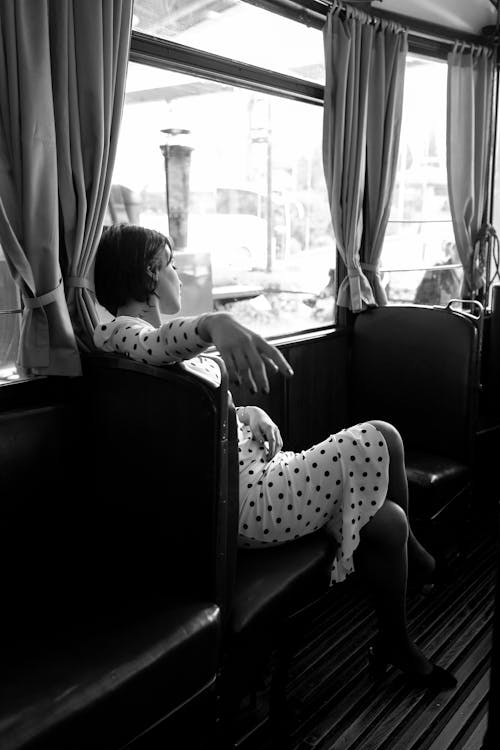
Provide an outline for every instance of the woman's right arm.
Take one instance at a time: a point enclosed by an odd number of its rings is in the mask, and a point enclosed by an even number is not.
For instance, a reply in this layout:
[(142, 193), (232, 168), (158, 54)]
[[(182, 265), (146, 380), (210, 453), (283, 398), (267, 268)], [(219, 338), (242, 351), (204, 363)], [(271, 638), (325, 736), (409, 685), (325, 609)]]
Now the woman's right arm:
[(230, 381), (239, 384), (243, 381), (254, 393), (259, 389), (267, 393), (269, 392), (269, 384), (266, 371), (266, 366), (270, 366), (275, 372), (279, 371), (286, 376), (293, 376), (293, 370), (278, 349), (267, 342), (263, 337), (239, 323), (230, 314), (221, 312), (203, 315), (199, 320), (198, 327), (200, 335), (205, 339), (209, 339), (217, 348), (227, 368)]
[(157, 365), (171, 364), (190, 359), (196, 356), (211, 345), (211, 341), (204, 340), (200, 334), (198, 326), (199, 317), (175, 318), (155, 329), (136, 319), (123, 318), (99, 325), (94, 332), (94, 341), (97, 347), (112, 352), (118, 352), (143, 363)]
[(259, 389), (269, 393), (269, 384), (266, 371), (266, 365), (286, 376), (293, 376), (293, 371), (277, 348), (268, 343), (263, 337), (239, 323), (229, 313), (217, 312), (189, 318), (175, 318), (154, 330), (136, 320), (125, 320), (119, 324), (115, 321), (98, 326), (93, 337), (97, 346), (107, 351), (116, 351), (147, 364), (170, 364), (191, 358), (199, 354), (212, 344), (216, 346), (225, 363), (230, 381), (238, 384), (245, 383), (254, 393)]

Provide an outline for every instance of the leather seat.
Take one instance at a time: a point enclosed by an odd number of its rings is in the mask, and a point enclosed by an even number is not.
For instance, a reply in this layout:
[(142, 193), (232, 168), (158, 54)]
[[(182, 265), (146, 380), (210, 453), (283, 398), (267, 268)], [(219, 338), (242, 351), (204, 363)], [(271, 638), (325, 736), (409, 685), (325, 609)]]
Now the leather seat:
[[(126, 496), (134, 507), (134, 497), (142, 497), (132, 517), (134, 528), (120, 532), (120, 538), (147, 539), (140, 548), (156, 587), (162, 586), (157, 572), (170, 563), (176, 575), (169, 575), (169, 588), (178, 584), (180, 591), (188, 585), (194, 588), (214, 586), (214, 601), (221, 607), (223, 627), (220, 669), (222, 704), (229, 707), (225, 720), (247, 691), (251, 690), (262, 666), (274, 648), (283, 643), (288, 618), (328, 590), (335, 543), (326, 533), (319, 532), (288, 544), (268, 550), (238, 550), (239, 480), (235, 409), (227, 404), (227, 374), (222, 360), (217, 360), (221, 373), (221, 385), (216, 394), (211, 385), (194, 384), (193, 376), (177, 368), (155, 368), (114, 356), (98, 355), (89, 363), (99, 369), (106, 398), (93, 403), (94, 417), (100, 424), (99, 442), (108, 453), (108, 462), (113, 466), (120, 466), (120, 453), (109, 448), (116, 444), (131, 445), (134, 436), (141, 435), (145, 464), (162, 468), (157, 481), (143, 493), (140, 480), (113, 473), (103, 493), (118, 498), (107, 503), (111, 509), (124, 504), (119, 498)], [(126, 579), (132, 591), (139, 592), (140, 586), (131, 568)], [(175, 528), (170, 522), (168, 497), (177, 504)], [(210, 399), (203, 406), (196, 397), (205, 387), (210, 392)], [(215, 541), (208, 549), (200, 533)], [(111, 529), (115, 518), (112, 512), (105, 522)], [(166, 423), (176, 426), (174, 436), (165, 428)], [(196, 507), (200, 523), (193, 525), (193, 512)], [(176, 447), (190, 444), (194, 449), (186, 451)], [(159, 499), (163, 485), (168, 495)]]
[(479, 316), (455, 310), (450, 303), (446, 308), (415, 306), (391, 306), (369, 309), (355, 316), (352, 332), (350, 374), (350, 415), (353, 422), (373, 418), (390, 422), (400, 431), (405, 445), (405, 458), (409, 489), (411, 519), (426, 526), (431, 545), (435, 522), (446, 524), (447, 514), (451, 507), (465, 507), (474, 470), (474, 446), (479, 390), (479, 355), (481, 339), (482, 307)]
[(416, 519), (432, 519), (443, 509), (443, 497), (455, 498), (470, 482), (472, 477), (471, 467), (444, 456), (430, 454), (420, 451), (410, 450), (405, 453), (405, 462), (408, 481), (411, 492), (413, 514)]
[[(217, 475), (216, 418), (211, 395), (188, 375), (140, 365), (114, 356), (85, 357), (83, 379), (72, 384), (76, 393), (58, 403), (0, 415), (0, 472), (5, 496), (0, 509), (0, 568), (2, 572), (2, 612), (0, 652), (0, 747), (4, 750), (75, 750), (161, 747), (168, 743), (203, 750), (214, 745), (217, 708), (217, 675), (220, 664), (222, 618), (215, 583), (215, 541), (219, 497), (214, 490)], [(201, 421), (196, 433), (208, 448), (199, 455), (196, 483), (192, 479), (193, 418), (201, 413), (210, 417)]]
[(226, 597), (223, 606), (224, 619), (223, 658), (221, 681), (224, 739), (232, 741), (232, 721), (242, 698), (253, 691), (268, 664), (271, 654), (276, 653), (275, 667), (271, 674), (270, 708), (270, 722), (283, 736), (282, 709), (286, 706), (285, 689), (294, 635), (298, 627), (294, 619), (297, 614), (306, 615), (308, 607), (329, 591), (331, 569), (336, 548), (336, 541), (323, 530), (285, 544), (268, 549), (246, 550), (238, 547), (239, 481), (235, 409), (228, 407), (228, 456), (227, 465), (228, 509), (224, 557), (226, 564), (224, 570)]
[[(177, 602), (170, 600), (155, 610), (129, 607), (103, 618), (97, 617), (86, 622), (69, 623), (61, 615), (59, 627), (55, 623), (50, 636), (39, 637), (34, 623), (29, 639), (16, 643), (10, 642), (2, 647), (2, 698), (0, 706), (0, 736), (2, 750), (25, 748), (87, 750), (91, 747), (119, 748), (147, 730), (158, 721), (165, 721), (183, 703), (191, 704), (191, 711), (201, 712), (210, 692), (214, 703), (220, 628), (220, 610), (214, 603), (198, 601)], [(189, 722), (183, 728), (183, 741), (189, 744)]]
[(255, 632), (267, 629), (284, 612), (292, 612), (301, 608), (329, 587), (330, 575), (334, 549), (331, 539), (325, 533), (319, 532), (269, 550), (239, 550), (231, 623), (233, 634), (244, 638), (248, 632)]

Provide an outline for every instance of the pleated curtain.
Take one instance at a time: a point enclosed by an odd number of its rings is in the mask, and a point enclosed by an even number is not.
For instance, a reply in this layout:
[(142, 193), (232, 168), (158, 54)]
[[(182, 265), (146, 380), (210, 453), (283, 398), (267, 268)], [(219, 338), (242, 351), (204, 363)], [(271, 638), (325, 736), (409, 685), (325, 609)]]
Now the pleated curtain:
[(464, 269), (464, 278), (461, 295), (465, 299), (476, 298), (485, 283), (483, 260), (477, 252), (477, 245), (488, 229), (488, 196), (490, 175), (492, 138), (491, 125), (493, 114), (492, 104), (494, 75), (494, 52), (490, 49), (457, 43), (448, 57), (447, 120), (447, 167), (449, 200), (457, 251)]
[(364, 307), (387, 303), (379, 278), (378, 269), (385, 231), (389, 215), (397, 165), (402, 116), (405, 62), (407, 51), (407, 32), (402, 26), (377, 19), (336, 2), (329, 11), (323, 34), (326, 72), (323, 133), (323, 163), (336, 246), (344, 267), (343, 279), (337, 292), (337, 304), (359, 313)]
[(123, 101), (130, 36), (133, 0), (17, 0), (13, 2), (0, 1), (0, 239), (12, 276), (21, 289), (24, 304), (18, 365), (32, 374), (80, 375), (79, 345), (86, 347), (96, 320), (92, 294), (91, 266), (106, 209)]

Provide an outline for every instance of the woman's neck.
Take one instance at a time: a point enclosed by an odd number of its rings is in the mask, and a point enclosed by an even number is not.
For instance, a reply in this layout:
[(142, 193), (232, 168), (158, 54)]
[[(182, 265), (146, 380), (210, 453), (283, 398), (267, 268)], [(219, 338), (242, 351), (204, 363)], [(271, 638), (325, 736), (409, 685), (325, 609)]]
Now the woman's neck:
[(162, 323), (156, 297), (153, 296), (150, 300), (151, 304), (144, 302), (133, 300), (118, 308), (117, 312), (117, 316), (128, 316), (142, 319), (155, 327), (159, 327)]

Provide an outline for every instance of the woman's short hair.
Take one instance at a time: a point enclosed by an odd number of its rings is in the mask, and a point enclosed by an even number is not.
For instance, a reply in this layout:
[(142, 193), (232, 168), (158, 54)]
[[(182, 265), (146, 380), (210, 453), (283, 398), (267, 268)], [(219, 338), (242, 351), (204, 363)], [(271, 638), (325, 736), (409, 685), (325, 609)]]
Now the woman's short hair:
[(157, 286), (154, 274), (160, 267), (163, 253), (166, 247), (172, 255), (172, 244), (169, 238), (158, 231), (131, 224), (117, 224), (105, 228), (103, 232), (98, 246), (95, 263), (94, 275), (96, 296), (99, 303), (107, 309), (112, 315), (116, 315), (119, 308), (132, 300), (147, 302)]

